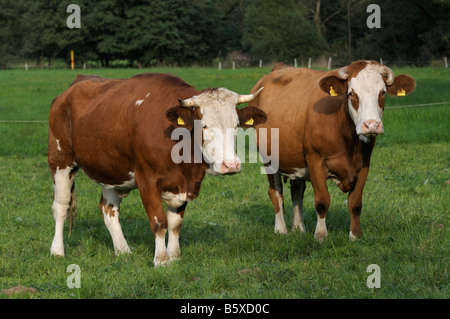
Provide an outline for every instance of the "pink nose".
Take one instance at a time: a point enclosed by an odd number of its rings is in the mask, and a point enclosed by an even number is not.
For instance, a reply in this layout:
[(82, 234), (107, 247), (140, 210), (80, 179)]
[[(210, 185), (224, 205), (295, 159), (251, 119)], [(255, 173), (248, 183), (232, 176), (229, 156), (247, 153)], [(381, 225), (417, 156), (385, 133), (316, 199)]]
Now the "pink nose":
[(384, 133), (384, 129), (383, 126), (382, 121), (370, 120), (363, 122), (363, 134), (375, 134), (375, 135)]
[(223, 162), (222, 163), (222, 168), (225, 173), (236, 173), (240, 171), (241, 167), (241, 162), (239, 161), (225, 161)]

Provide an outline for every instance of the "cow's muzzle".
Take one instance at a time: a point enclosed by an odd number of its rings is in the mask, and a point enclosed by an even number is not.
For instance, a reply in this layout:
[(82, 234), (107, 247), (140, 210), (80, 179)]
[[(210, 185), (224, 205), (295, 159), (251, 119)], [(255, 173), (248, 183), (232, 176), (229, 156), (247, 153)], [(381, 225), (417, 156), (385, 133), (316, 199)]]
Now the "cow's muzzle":
[(226, 161), (222, 162), (221, 167), (221, 174), (234, 174), (240, 172), (241, 168), (241, 164), (240, 160), (236, 160), (238, 161)]
[(384, 132), (384, 128), (383, 124), (381, 120), (377, 121), (378, 120), (367, 120), (362, 123), (362, 134), (366, 136), (376, 135), (383, 134)]

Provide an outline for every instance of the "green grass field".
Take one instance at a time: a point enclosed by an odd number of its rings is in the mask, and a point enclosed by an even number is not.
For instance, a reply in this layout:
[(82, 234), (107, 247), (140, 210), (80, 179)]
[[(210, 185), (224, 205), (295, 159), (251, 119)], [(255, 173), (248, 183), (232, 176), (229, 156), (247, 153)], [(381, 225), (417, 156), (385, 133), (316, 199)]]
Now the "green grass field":
[[(362, 218), (363, 238), (355, 242), (348, 242), (349, 215), (345, 201), (347, 197), (331, 182), (329, 186), (332, 201), (327, 220), (329, 238), (321, 245), (313, 238), (316, 216), (314, 211), (312, 186), (308, 183), (305, 195), (305, 214), (306, 234), (295, 232), (284, 235), (275, 234), (273, 209), (268, 197), (266, 176), (260, 174), (260, 164), (243, 164), (242, 173), (232, 176), (205, 176), (200, 196), (188, 205), (180, 238), (182, 259), (168, 267), (153, 268), (154, 242), (146, 215), (136, 190), (121, 203), (121, 222), (124, 234), (133, 252), (127, 256), (115, 256), (111, 240), (98, 207), (101, 188), (80, 172), (75, 183), (80, 208), (71, 238), (67, 240), (68, 226), (65, 233), (66, 258), (53, 258), (49, 251), (54, 232), (54, 222), (51, 211), (53, 189), (46, 158), (48, 128), (46, 122), (52, 100), (68, 87), (78, 71), (61, 70), (25, 71), (14, 70), (0, 71), (0, 78), (0, 298), (449, 298), (449, 185), (445, 183), (450, 179), (450, 104), (388, 109), (388, 107), (450, 101), (450, 73), (442, 68), (394, 69), (395, 74), (408, 73), (417, 80), (417, 91), (404, 98), (389, 98), (383, 120), (386, 133), (377, 140), (365, 189)], [(256, 81), (270, 69), (217, 70), (205, 68), (151, 69), (153, 71), (177, 74), (198, 89), (221, 86), (247, 95)], [(107, 77), (129, 77), (145, 71), (132, 69), (80, 71)], [(66, 268), (71, 264), (77, 264), (81, 271), (81, 288), (68, 289)], [(380, 267), (381, 288), (368, 288), (367, 280), (371, 273), (365, 270), (373, 263)], [(9, 296), (1, 292), (19, 284), (37, 289), (36, 293), (23, 293)], [(289, 191), (285, 186), (287, 224), (289, 229), (291, 206)]]

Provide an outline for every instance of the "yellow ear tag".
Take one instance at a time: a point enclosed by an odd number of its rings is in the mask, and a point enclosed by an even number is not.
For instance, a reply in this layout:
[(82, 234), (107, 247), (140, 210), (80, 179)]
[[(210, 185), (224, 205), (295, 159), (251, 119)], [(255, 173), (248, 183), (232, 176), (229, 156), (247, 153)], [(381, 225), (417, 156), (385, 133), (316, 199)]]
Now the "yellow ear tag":
[(330, 95), (333, 96), (338, 96), (338, 94), (334, 91), (333, 86), (330, 86)]
[(250, 118), (249, 120), (245, 122), (245, 125), (249, 125), (252, 126), (254, 122), (253, 118)]
[(178, 125), (185, 125), (185, 124), (184, 120), (180, 117), (178, 117), (177, 121)]
[(401, 89), (397, 91), (397, 96), (405, 96), (406, 94), (405, 95), (405, 90)]

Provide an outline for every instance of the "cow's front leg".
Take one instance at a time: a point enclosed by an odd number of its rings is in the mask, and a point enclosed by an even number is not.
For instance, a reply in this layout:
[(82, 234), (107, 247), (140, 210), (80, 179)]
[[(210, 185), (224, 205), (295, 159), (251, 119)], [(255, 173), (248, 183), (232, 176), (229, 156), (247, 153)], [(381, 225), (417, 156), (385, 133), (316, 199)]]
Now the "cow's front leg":
[(362, 207), (362, 196), (363, 190), (368, 174), (369, 167), (367, 166), (363, 167), (361, 171), (358, 176), (355, 186), (349, 193), (348, 198), (348, 207), (350, 214), (351, 220), (350, 225), (349, 240), (355, 240), (362, 237), (362, 232), (360, 222), (360, 218)]
[(169, 262), (169, 256), (166, 248), (165, 237), (168, 227), (168, 223), (162, 202), (160, 190), (153, 186), (148, 186), (143, 183), (138, 183), (141, 198), (149, 220), (151, 229), (155, 239), (155, 248), (154, 265), (159, 266), (164, 265)]
[(180, 208), (176, 209), (168, 207), (167, 213), (169, 237), (168, 238), (168, 246), (167, 248), (170, 261), (178, 260), (181, 256), (181, 253), (179, 243), (179, 235), (183, 220), (186, 203), (180, 207)]
[(328, 235), (326, 224), (326, 217), (330, 204), (330, 197), (327, 186), (326, 182), (327, 176), (327, 168), (323, 164), (322, 159), (318, 158), (307, 161), (316, 165), (310, 165), (310, 175), (311, 183), (313, 187), (315, 198), (315, 207), (317, 215), (317, 222), (315, 231), (314, 235), (317, 240), (321, 243)]

